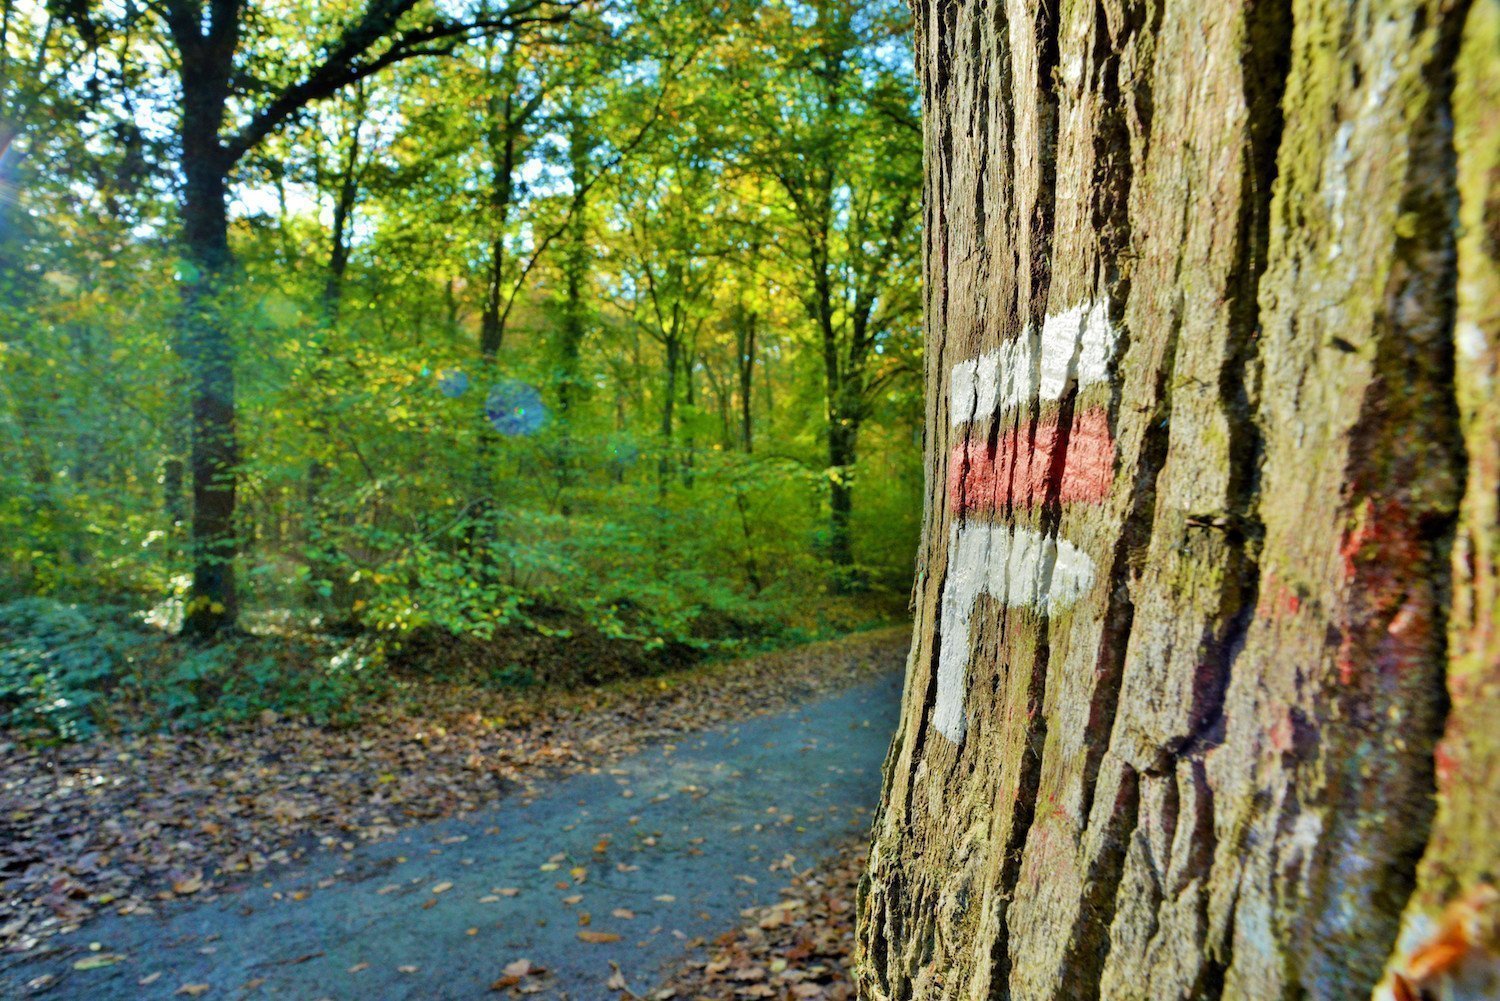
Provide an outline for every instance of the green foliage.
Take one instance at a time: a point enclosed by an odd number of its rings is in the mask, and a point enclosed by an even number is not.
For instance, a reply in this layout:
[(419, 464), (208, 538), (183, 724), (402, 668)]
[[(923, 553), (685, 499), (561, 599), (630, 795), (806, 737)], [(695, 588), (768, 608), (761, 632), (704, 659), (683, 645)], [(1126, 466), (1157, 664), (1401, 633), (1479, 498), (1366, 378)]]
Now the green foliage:
[(235, 723), (271, 710), (333, 724), (352, 720), (363, 703), (379, 694), (383, 682), (374, 652), (352, 647), (334, 650), (279, 640), (246, 638), (200, 647), (173, 640), (120, 612), (85, 608), (34, 597), (0, 605), (0, 724), (47, 741), (69, 741), (91, 736), (101, 728), (164, 727), (192, 729)]
[(58, 739), (69, 740), (91, 735), (97, 727), (93, 707), (122, 673), (139, 641), (110, 623), (92, 619), (75, 607), (41, 599), (27, 599), (0, 605), (0, 723), (21, 729), (43, 731)]
[[(357, 670), (317, 636), (355, 637), (389, 651), (430, 633), (478, 643), (596, 638), (659, 660), (771, 645), (882, 620), (908, 590), (921, 504), (919, 134), (905, 10), (899, 0), (821, 0), (817, 3), (628, 0), (604, 13), (586, 2), (568, 23), (462, 36), (443, 57), (402, 61), (294, 115), (257, 143), (228, 176), (230, 266), (218, 277), (191, 263), (182, 228), (182, 92), (157, 69), (174, 44), (148, 5), (127, 27), (103, 7), (91, 41), (18, 8), (0, 52), (0, 103), (17, 132), (0, 167), (0, 601), (10, 601), (0, 723), (71, 738), (117, 722), (110, 705), (174, 726), (214, 725), (269, 709), (335, 719), (386, 676), (378, 657)], [(193, 598), (193, 393), (205, 374), (192, 337), (210, 320), (232, 349), (237, 462), (234, 561), (245, 637), (201, 649), (167, 639)], [(290, 3), (272, 19), (249, 3), (233, 76), (256, 85), (233, 99), (225, 130), (300, 77), (362, 4)], [(576, 677), (510, 658), (502, 642), (481, 667), (504, 686)], [(853, 489), (852, 546), (833, 536), (833, 485)], [(525, 417), (486, 409), (495, 386), (526, 386)]]

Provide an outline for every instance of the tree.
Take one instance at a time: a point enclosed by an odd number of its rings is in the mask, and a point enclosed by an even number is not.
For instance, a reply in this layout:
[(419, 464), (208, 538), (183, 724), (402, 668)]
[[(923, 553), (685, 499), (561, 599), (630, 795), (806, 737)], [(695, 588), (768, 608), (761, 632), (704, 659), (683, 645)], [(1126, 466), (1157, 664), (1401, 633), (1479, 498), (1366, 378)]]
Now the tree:
[(660, 443), (657, 478), (659, 492), (665, 493), (671, 472), (685, 473), (686, 467), (679, 465), (676, 441), (680, 381), (690, 383), (699, 335), (714, 305), (719, 261), (715, 239), (716, 185), (710, 164), (694, 146), (672, 146), (652, 172), (642, 175), (627, 207), (633, 273), (628, 284), (640, 329), (661, 346)]
[(869, 415), (874, 397), (903, 367), (880, 364), (880, 356), (906, 326), (915, 324), (916, 297), (901, 294), (912, 286), (903, 275), (915, 263), (917, 243), (911, 236), (919, 212), (917, 139), (912, 88), (885, 45), (900, 34), (904, 12), (886, 0), (822, 0), (812, 5), (770, 4), (756, 14), (770, 25), (759, 32), (766, 40), (737, 70), (737, 84), (754, 96), (740, 103), (749, 137), (742, 154), (745, 164), (775, 182), (784, 197), (778, 248), (788, 256), (820, 352), (829, 501), (828, 554), (847, 584), (855, 577), (851, 529), (855, 468), (860, 432)]
[(1500, 121), (1500, 3), (1380, 0), (1357, 4), (1152, 2), (974, 5), (915, 3), (926, 121), (927, 500), (906, 698), (859, 910), (863, 998), (1357, 998), (1384, 978), (1384, 997), (1493, 997), (1499, 983), (1456, 978), (1454, 950), (1410, 962), (1452, 900), (1482, 912), (1464, 935), (1494, 927), (1500, 785), (1495, 738), (1500, 686), (1497, 352), (1500, 348)]
[[(265, 44), (284, 26), (245, 0), (167, 0), (144, 9), (161, 19), (165, 32), (159, 40), (177, 70), (180, 104), (176, 133), (181, 185), (184, 321), (177, 348), (189, 372), (192, 437), (189, 464), (192, 482), (193, 587), (185, 629), (207, 635), (234, 623), (237, 610), (235, 513), (239, 455), (235, 424), (235, 348), (219, 301), (234, 264), (229, 239), (229, 187), (237, 164), (307, 107), (400, 62), (425, 56), (448, 55), (473, 36), (513, 32), (519, 25), (565, 18), (568, 4), (541, 0), (519, 0), (515, 6), (469, 19), (449, 17), (415, 0), (372, 0), (311, 38), (281, 38), (276, 45)], [(87, 40), (98, 38), (104, 28), (91, 20), (90, 3), (66, 4)], [(105, 24), (124, 33), (142, 16), (129, 4), (119, 25)], [(282, 59), (267, 53), (288, 52)]]

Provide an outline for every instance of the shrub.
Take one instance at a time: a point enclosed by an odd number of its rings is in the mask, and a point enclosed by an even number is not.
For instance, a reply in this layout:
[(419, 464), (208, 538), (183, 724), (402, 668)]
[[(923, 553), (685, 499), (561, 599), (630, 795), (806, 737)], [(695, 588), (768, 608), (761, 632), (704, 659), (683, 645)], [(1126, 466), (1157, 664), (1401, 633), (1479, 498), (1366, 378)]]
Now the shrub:
[(143, 637), (102, 616), (90, 616), (76, 606), (40, 598), (28, 598), (0, 605), (0, 724), (22, 730), (41, 731), (60, 741), (90, 736), (97, 728), (96, 706), (123, 674), (143, 644)]
[(102, 727), (117, 729), (216, 727), (248, 719), (268, 710), (327, 723), (349, 723), (382, 686), (378, 650), (368, 643), (340, 647), (310, 640), (241, 636), (208, 646), (177, 640), (121, 613), (32, 598), (0, 605), (0, 725), (47, 742), (65, 742), (90, 737)]

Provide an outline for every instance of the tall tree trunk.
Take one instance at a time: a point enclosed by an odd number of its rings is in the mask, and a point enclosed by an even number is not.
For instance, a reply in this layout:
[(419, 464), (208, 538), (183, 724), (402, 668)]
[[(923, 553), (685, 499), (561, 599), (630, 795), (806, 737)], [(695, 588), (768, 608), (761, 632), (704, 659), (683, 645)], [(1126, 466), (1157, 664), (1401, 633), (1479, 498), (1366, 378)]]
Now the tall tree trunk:
[(738, 379), (740, 418), (740, 444), (746, 454), (753, 453), (753, 414), (752, 405), (754, 373), (757, 349), (756, 344), (759, 315), (755, 310), (749, 310), (741, 307), (735, 328), (736, 342), (736, 371)]
[[(351, 247), (351, 230), (358, 201), (362, 130), (366, 111), (365, 92), (362, 83), (354, 87), (353, 119), (351, 131), (338, 178), (330, 237), (329, 258), (323, 293), (324, 319), (330, 328), (336, 323), (343, 299)], [(323, 501), (324, 490), (329, 478), (329, 468), (320, 456), (315, 455), (309, 460), (304, 495), (305, 508), (304, 531), (306, 539), (315, 549), (323, 547), (309, 562), (309, 578), (312, 588), (312, 603), (325, 605), (335, 622), (348, 622), (352, 617), (354, 595), (349, 576), (329, 554), (324, 524), (329, 514)], [(313, 431), (326, 435), (328, 428), (328, 410), (320, 403), (315, 406)], [(328, 366), (329, 352), (325, 334), (319, 338), (318, 368), (320, 372)], [(325, 581), (328, 589), (326, 602), (321, 599)]]
[[(492, 164), (490, 200), (491, 230), (478, 344), (481, 385), (490, 386), (498, 374), (498, 356), (502, 346), (508, 310), (502, 309), (505, 262), (505, 239), (514, 194), (518, 123), (513, 114), (516, 72), (511, 50), (503, 50), (497, 68), (493, 51), (488, 55), (491, 92), (488, 105), (487, 142)], [(491, 543), (494, 537), (492, 511), (493, 473), (491, 463), (496, 443), (496, 432), (487, 424), (480, 427), (473, 475), (475, 498), (472, 510), (472, 524), (466, 539), (467, 549), (478, 558), (480, 572), (490, 576), (494, 571)]]
[[(841, 346), (834, 318), (834, 304), (831, 284), (826, 280), (819, 280), (814, 315), (821, 333), (825, 376), (825, 411), (829, 485), (829, 556), (839, 575), (839, 586), (852, 585), (853, 557), (851, 532), (854, 468), (860, 419), (852, 381), (856, 375), (841, 354)], [(826, 263), (819, 275), (826, 274)]]
[(222, 53), (207, 46), (202, 51), (183, 53), (183, 122), (181, 140), (183, 177), (184, 317), (178, 347), (187, 368), (192, 431), (189, 458), (193, 503), (191, 538), (194, 583), (183, 629), (193, 635), (210, 635), (234, 624), (237, 614), (235, 515), (238, 453), (235, 423), (234, 345), (224, 323), (222, 296), (232, 264), (228, 240), (227, 176), (230, 164), (219, 137), (228, 92), (227, 76), (232, 47)]
[(567, 122), (571, 193), (563, 264), (564, 292), (561, 322), (557, 328), (555, 352), (557, 369), (560, 453), (559, 458), (560, 485), (559, 500), (561, 514), (568, 517), (572, 514), (571, 496), (578, 459), (573, 427), (579, 416), (577, 409), (584, 396), (586, 386), (581, 375), (581, 351), (587, 327), (584, 291), (591, 264), (587, 213), (589, 182), (588, 174), (590, 145), (586, 121), (580, 112), (570, 111)]
[(502, 308), (505, 255), (504, 243), (514, 192), (517, 130), (521, 125), (513, 114), (515, 77), (511, 54), (506, 52), (501, 67), (490, 71), (491, 85), (494, 89), (489, 102), (489, 124), (487, 139), (493, 166), (490, 201), (492, 236), (490, 243), (479, 344), (482, 364), (486, 378), (492, 377), (504, 334), (504, 315)]
[(590, 144), (586, 121), (580, 112), (569, 113), (567, 124), (571, 195), (563, 268), (565, 289), (561, 323), (559, 327), (557, 347), (559, 409), (566, 420), (584, 389), (580, 372), (581, 349), (586, 329), (584, 290), (590, 268), (589, 230), (587, 217)]
[(853, 501), (854, 468), (859, 427), (856, 418), (831, 418), (828, 429), (828, 443), (830, 519), (829, 557), (844, 575), (839, 582), (843, 587), (855, 583), (849, 577), (854, 565), (851, 528)]
[(355, 85), (355, 101), (351, 110), (353, 117), (352, 130), (339, 178), (339, 183), (334, 205), (329, 262), (324, 292), (324, 308), (330, 322), (336, 320), (342, 299), (351, 249), (351, 229), (359, 192), (360, 160), (362, 149), (361, 135), (366, 111), (365, 91), (363, 85)]
[(673, 331), (665, 340), (663, 399), (660, 430), (661, 436), (661, 452), (658, 462), (658, 493), (664, 497), (673, 463), (674, 439), (674, 419), (677, 390), (677, 377), (680, 361), (680, 342), (675, 331), (676, 323), (674, 306)]
[(696, 456), (696, 439), (692, 429), (697, 415), (697, 404), (695, 359), (691, 347), (683, 360), (684, 384), (684, 401), (690, 419), (684, 441), (684, 456), (680, 471), (681, 481), (685, 488), (692, 489), (694, 482), (694, 467)]
[(1461, 896), (1486, 916), (1462, 928), (1495, 946), (1495, 896), (1478, 885), (1500, 869), (1500, 760), (1494, 735), (1500, 722), (1500, 415), (1494, 390), (1499, 352), (1500, 1), (1375, 0), (1354, 4), (1321, 0), (1105, 0), (1098, 4), (915, 2), (926, 117), (927, 497), (907, 692), (860, 906), (861, 996), (868, 999), (1335, 999), (1383, 997), (1500, 997), (1483, 944), (1471, 949), (1472, 970), (1423, 946), (1443, 905)]

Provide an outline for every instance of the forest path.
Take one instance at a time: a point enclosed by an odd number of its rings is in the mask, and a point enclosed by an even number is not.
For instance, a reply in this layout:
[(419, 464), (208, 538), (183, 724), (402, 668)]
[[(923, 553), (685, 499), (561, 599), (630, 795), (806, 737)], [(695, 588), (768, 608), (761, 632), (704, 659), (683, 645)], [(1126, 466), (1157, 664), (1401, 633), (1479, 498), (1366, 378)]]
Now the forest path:
[[(61, 951), (0, 973), (0, 996), (91, 999), (218, 998), (358, 999), (368, 1001), (471, 999), (508, 996), (490, 989), (512, 962), (525, 959), (549, 972), (521, 979), (518, 988), (541, 988), (530, 996), (586, 1001), (620, 997), (613, 962), (631, 991), (645, 995), (694, 939), (713, 937), (736, 925), (744, 908), (775, 903), (788, 866), (807, 867), (853, 831), (863, 831), (879, 798), (881, 764), (897, 717), (901, 679), (892, 675), (776, 715), (757, 717), (652, 747), (607, 769), (547, 783), (532, 800), (507, 800), (461, 817), (430, 824), (343, 856), (320, 856), (210, 903), (170, 908), (158, 917), (106, 917), (54, 943)], [(118, 962), (79, 970), (74, 964), (117, 956)], [(49, 974), (53, 977), (39, 993), (25, 985)]]

